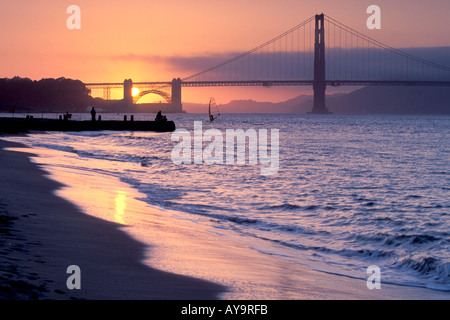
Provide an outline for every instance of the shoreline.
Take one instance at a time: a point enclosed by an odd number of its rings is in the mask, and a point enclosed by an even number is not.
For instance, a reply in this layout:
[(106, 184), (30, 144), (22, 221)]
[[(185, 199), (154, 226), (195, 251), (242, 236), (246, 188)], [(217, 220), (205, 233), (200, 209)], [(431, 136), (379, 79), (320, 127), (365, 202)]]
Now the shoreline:
[[(47, 178), (46, 173), (29, 161), (30, 154), (8, 151), (4, 151), (6, 147), (24, 147), (24, 146), (0, 140), (0, 205), (2, 224), (0, 230), (4, 241), (0, 242), (1, 257), (0, 264), (0, 299), (110, 299), (217, 299), (224, 288), (219, 285), (202, 280), (153, 269), (141, 263), (144, 255), (144, 245), (133, 239), (115, 224), (85, 214), (70, 202), (53, 194), (57, 189), (62, 188), (60, 184)], [(81, 290), (68, 290), (66, 283), (71, 274), (67, 274), (67, 268), (72, 265), (80, 266), (81, 273)]]
[[(259, 300), (326, 299), (449, 299), (449, 293), (423, 288), (394, 285), (382, 283), (382, 290), (368, 290), (364, 280), (323, 273), (251, 249), (251, 244), (238, 243), (233, 239), (224, 239), (191, 221), (175, 224), (170, 212), (152, 213), (152, 233), (143, 242), (123, 225), (90, 215), (81, 203), (96, 200), (82, 197), (87, 192), (74, 184), (70, 177), (59, 176), (55, 179), (28, 159), (35, 156), (23, 152), (5, 151), (4, 148), (27, 148), (0, 139), (0, 174), (3, 178), (0, 185), (0, 217), (8, 216), (1, 232), (14, 241), (6, 250), (0, 241), (0, 250), (8, 252), (0, 258), (0, 266), (15, 268), (16, 272), (10, 272), (13, 281), (22, 281), (27, 284), (32, 295), (16, 295), (13, 299), (160, 299), (168, 300), (187, 299), (236, 299)], [(68, 290), (66, 286), (67, 275), (66, 268), (73, 264), (81, 266), (82, 290)], [(20, 293), (20, 286), (7, 283), (9, 289)], [(0, 281), (7, 280), (7, 273), (0, 273)], [(111, 189), (104, 187), (106, 194), (112, 193)], [(127, 210), (141, 210), (130, 205)], [(102, 184), (95, 180), (86, 184)], [(5, 292), (3, 283), (0, 298)], [(86, 179), (96, 180), (88, 174)], [(367, 276), (362, 272), (361, 277)]]

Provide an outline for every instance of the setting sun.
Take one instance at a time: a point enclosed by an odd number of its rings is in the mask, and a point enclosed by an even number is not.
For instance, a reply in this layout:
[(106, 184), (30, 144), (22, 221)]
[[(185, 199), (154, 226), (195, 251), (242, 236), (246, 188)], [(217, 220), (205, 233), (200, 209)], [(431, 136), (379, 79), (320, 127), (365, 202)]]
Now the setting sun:
[(134, 87), (132, 89), (132, 96), (135, 97), (138, 95), (139, 95), (140, 91), (138, 88)]

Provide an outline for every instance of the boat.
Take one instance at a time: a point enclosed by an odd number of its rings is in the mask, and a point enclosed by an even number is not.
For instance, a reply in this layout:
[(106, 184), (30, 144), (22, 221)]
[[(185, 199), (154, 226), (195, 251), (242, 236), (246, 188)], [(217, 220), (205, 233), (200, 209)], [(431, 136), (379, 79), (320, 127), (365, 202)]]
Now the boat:
[(220, 113), (214, 98), (212, 96), (210, 99), (208, 111), (209, 111), (209, 118), (210, 122), (215, 121), (213, 120), (217, 119), (220, 114)]

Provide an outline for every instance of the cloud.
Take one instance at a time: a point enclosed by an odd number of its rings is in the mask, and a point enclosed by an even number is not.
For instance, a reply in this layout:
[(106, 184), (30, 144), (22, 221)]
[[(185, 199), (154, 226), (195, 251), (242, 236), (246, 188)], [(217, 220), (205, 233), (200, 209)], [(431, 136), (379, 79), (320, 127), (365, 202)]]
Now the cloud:
[[(280, 52), (257, 52), (246, 55), (239, 52), (213, 53), (207, 53), (196, 55), (173, 55), (169, 56), (129, 54), (107, 56), (109, 60), (134, 61), (141, 62), (177, 75), (182, 79), (206, 70), (211, 70), (191, 79), (200, 81), (255, 80), (312, 80), (314, 70), (314, 56), (312, 52)], [(433, 47), (429, 48), (410, 48), (402, 49), (402, 54), (387, 50), (355, 48), (351, 49), (330, 48), (326, 49), (326, 72), (328, 80), (421, 80), (450, 80), (450, 47)], [(447, 71), (422, 63), (421, 59), (440, 65), (449, 67)], [(407, 58), (406, 54), (415, 57), (415, 59)]]
[(141, 54), (132, 54), (110, 55), (104, 56), (105, 59), (116, 61), (135, 61), (153, 65), (161, 65), (170, 70), (185, 74), (195, 73), (217, 65), (240, 54), (237, 52), (230, 52), (226, 53), (208, 53), (197, 55), (172, 55), (167, 56), (148, 54), (149, 55)]

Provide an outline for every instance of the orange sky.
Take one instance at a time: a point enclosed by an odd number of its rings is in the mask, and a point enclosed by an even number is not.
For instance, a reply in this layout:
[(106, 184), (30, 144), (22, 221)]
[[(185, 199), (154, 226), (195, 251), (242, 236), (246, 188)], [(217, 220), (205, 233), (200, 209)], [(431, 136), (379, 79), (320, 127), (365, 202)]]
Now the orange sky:
[[(22, 76), (37, 80), (46, 77), (62, 77), (78, 79), (84, 82), (121, 82), (128, 77), (136, 81), (169, 81), (176, 76), (182, 78), (189, 75), (190, 70), (174, 70), (169, 58), (204, 56), (220, 53), (247, 51), (298, 24), (316, 13), (323, 12), (357, 30), (395, 47), (449, 46), (450, 40), (447, 16), (450, 11), (450, 2), (446, 0), (412, 1), (403, 0), (351, 1), (319, 0), (313, 1), (291, 0), (192, 0), (188, 1), (174, 0), (155, 1), (141, 0), (116, 1), (74, 0), (70, 1), (52, 0), (17, 0), (0, 2), (0, 29), (2, 33), (0, 52), (0, 77)], [(258, 95), (255, 90), (237, 89), (185, 89), (183, 93), (183, 101), (207, 101), (214, 90), (219, 96), (218, 102), (226, 102), (231, 99), (254, 98), (277, 101), (292, 97), (292, 88), (277, 88), (267, 89)], [(382, 29), (369, 31), (366, 27), (366, 8), (372, 4), (380, 5), (382, 12)], [(70, 30), (66, 27), (67, 7), (76, 3), (81, 9), (81, 30)]]

